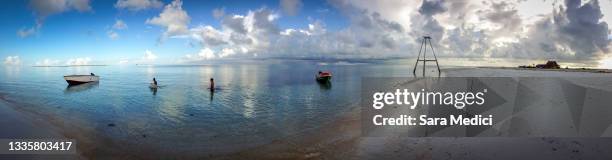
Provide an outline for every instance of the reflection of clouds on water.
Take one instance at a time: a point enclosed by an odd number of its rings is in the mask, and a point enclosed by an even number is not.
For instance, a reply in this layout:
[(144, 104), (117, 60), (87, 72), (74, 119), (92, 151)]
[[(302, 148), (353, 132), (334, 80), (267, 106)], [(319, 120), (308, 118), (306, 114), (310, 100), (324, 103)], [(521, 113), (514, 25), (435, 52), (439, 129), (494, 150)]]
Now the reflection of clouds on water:
[(244, 94), (245, 94), (243, 102), (244, 107), (242, 115), (247, 118), (252, 118), (255, 110), (255, 91), (254, 93), (253, 89), (246, 89)]
[(206, 86), (207, 87), (210, 82), (210, 78), (214, 78), (214, 71), (212, 67), (210, 66), (203, 66), (199, 67), (199, 72), (200, 76), (199, 81), (200, 79), (200, 84), (202, 84)]
[(148, 66), (147, 67), (147, 72), (146, 72), (148, 77), (154, 77), (155, 75), (155, 70), (154, 66), (150, 65)]
[(11, 78), (15, 78), (19, 76), (19, 71), (20, 73), (21, 66), (12, 66), (6, 65), (5, 67), (4, 65), (5, 71), (6, 76)]
[(256, 95), (256, 90), (260, 88), (258, 86), (259, 82), (258, 81), (260, 76), (266, 77), (265, 75), (253, 74), (254, 73), (267, 73), (265, 72), (252, 72), (248, 69), (251, 68), (247, 66), (243, 66), (239, 69), (241, 69), (241, 76), (239, 77), (248, 77), (247, 81), (246, 79), (241, 81), (241, 86), (245, 86), (247, 88), (242, 91), (244, 91), (243, 102), (244, 108), (242, 114), (247, 118), (251, 118), (254, 116), (256, 107), (255, 103)]
[(87, 74), (91, 73), (90, 68), (91, 67), (85, 66), (70, 66), (72, 67), (68, 67), (72, 70), (72, 74)]
[[(220, 82), (217, 84), (229, 84), (234, 82), (237, 78), (235, 78), (235, 68), (233, 68), (229, 66), (221, 66), (220, 71), (218, 75), (223, 82), (218, 81)], [(217, 81), (216, 81), (214, 82), (219, 82)], [(225, 82), (226, 81), (228, 82)]]
[(166, 88), (165, 92), (169, 92), (163, 96), (158, 96), (163, 99), (161, 105), (156, 107), (156, 110), (160, 116), (165, 119), (172, 121), (176, 123), (180, 123), (182, 118), (184, 117), (184, 111), (186, 103), (186, 89), (180, 89), (176, 88), (174, 89), (170, 88)]
[[(212, 147), (242, 146), (243, 143), (255, 144), (268, 142), (279, 137), (302, 131), (306, 127), (316, 126), (336, 112), (322, 112), (326, 111), (336, 111), (339, 103), (350, 99), (332, 94), (346, 88), (346, 82), (334, 84), (334, 89), (323, 91), (315, 82), (314, 75), (318, 67), (313, 67), (311, 63), (305, 64), (294, 63), (283, 65), (275, 63), (237, 64), (221, 64), (198, 66), (124, 66), (90, 67), (93, 72), (101, 76), (100, 87), (73, 94), (62, 94), (67, 85), (62, 76), (73, 73), (88, 74), (84, 67), (51, 67), (21, 68), (21, 75), (17, 78), (24, 87), (25, 92), (20, 88), (7, 85), (27, 96), (16, 96), (24, 100), (33, 97), (42, 99), (38, 108), (48, 108), (45, 106), (62, 106), (61, 110), (53, 108), (52, 112), (61, 112), (58, 117), (72, 118), (76, 114), (81, 114), (83, 119), (95, 124), (82, 126), (91, 126), (102, 134), (109, 135), (113, 141), (126, 141), (137, 145), (144, 144), (158, 146), (170, 146), (183, 150), (188, 150)], [(162, 86), (154, 97), (148, 85), (154, 75)], [(215, 79), (216, 85), (221, 88), (215, 92), (212, 101), (208, 100), (212, 94), (207, 89), (211, 76)], [(199, 144), (195, 147), (188, 145), (195, 139), (211, 142)], [(346, 93), (353, 93), (361, 85), (350, 85)], [(362, 70), (351, 69), (337, 74), (349, 72), (359, 76)], [(9, 80), (7, 76), (0, 75), (0, 80)], [(110, 123), (115, 123), (115, 127), (106, 127)], [(359, 79), (355, 79), (349, 82), (359, 83)], [(37, 86), (46, 86), (42, 90)], [(105, 128), (100, 130), (100, 125)], [(146, 138), (142, 137), (146, 133)]]

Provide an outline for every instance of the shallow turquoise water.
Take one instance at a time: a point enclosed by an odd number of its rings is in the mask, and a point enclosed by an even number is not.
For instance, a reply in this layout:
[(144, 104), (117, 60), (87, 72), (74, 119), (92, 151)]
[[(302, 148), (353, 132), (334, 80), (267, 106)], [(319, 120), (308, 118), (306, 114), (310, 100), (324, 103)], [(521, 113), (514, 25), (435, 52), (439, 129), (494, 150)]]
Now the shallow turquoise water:
[[(321, 126), (354, 107), (358, 107), (361, 83), (361, 77), (392, 76), (404, 77), (412, 75), (411, 64), (379, 62), (320, 62), (296, 60), (266, 60), (219, 63), (207, 65), (187, 66), (93, 66), (71, 67), (4, 67), (0, 74), (0, 92), (9, 101), (26, 110), (35, 111), (73, 125), (93, 130), (99, 136), (110, 138), (111, 140), (137, 146), (144, 145), (155, 147), (169, 147), (179, 151), (195, 150), (216, 152), (236, 150), (263, 144)], [(100, 76), (100, 83), (75, 86), (68, 86), (61, 76), (72, 74), (87, 74), (91, 72)], [(317, 70), (329, 70), (333, 72), (332, 85), (321, 85), (315, 82), (314, 77)], [(152, 77), (156, 77), (161, 88), (156, 91), (147, 88)], [(207, 90), (210, 77), (214, 77), (218, 90), (213, 93)], [(112, 122), (115, 126), (109, 127)]]

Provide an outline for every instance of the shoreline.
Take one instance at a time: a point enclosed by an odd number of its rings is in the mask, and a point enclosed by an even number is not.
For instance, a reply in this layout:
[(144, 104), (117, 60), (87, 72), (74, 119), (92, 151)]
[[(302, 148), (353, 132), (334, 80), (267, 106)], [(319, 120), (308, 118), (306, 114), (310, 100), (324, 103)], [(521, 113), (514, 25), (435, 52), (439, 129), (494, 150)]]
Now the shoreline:
[[(11, 103), (5, 99), (3, 95), (0, 95), (0, 126), (11, 126), (10, 129), (6, 129), (0, 130), (0, 138), (5, 139), (71, 139), (63, 134), (60, 129), (56, 127), (44, 118), (37, 117), (33, 114), (17, 110)], [(14, 158), (43, 159), (53, 157), (51, 158), (74, 159), (83, 159), (82, 155), (77, 148), (77, 154), (73, 155), (22, 155), (16, 154), (0, 155), (0, 158)]]
[(0, 125), (7, 126), (14, 126), (9, 130), (0, 130), (0, 138), (30, 138), (34, 137), (47, 138), (66, 138), (56, 129), (51, 126), (51, 124), (40, 118), (35, 118), (25, 113), (19, 111), (8, 101), (4, 98), (0, 96)]
[[(353, 105), (344, 112), (339, 114), (337, 118), (316, 128), (311, 129), (286, 137), (279, 138), (269, 143), (250, 148), (241, 149), (235, 152), (206, 154), (192, 153), (183, 153), (179, 151), (159, 150), (159, 148), (152, 147), (127, 145), (129, 142), (118, 141), (100, 134), (95, 131), (79, 125), (78, 123), (59, 118), (54, 118), (36, 111), (16, 108), (17, 103), (6, 99), (0, 95), (0, 117), (0, 125), (10, 124), (20, 127), (14, 127), (10, 130), (0, 131), (0, 138), (21, 138), (30, 139), (34, 137), (75, 139), (77, 143), (77, 155), (62, 155), (62, 159), (94, 159), (108, 157), (123, 157), (117, 159), (153, 159), (158, 156), (165, 157), (178, 157), (190, 159), (198, 159), (202, 158), (213, 159), (257, 159), (261, 158), (268, 159), (318, 159), (330, 157), (342, 158), (348, 155), (355, 155), (353, 150), (361, 132), (360, 127), (360, 107)], [(56, 155), (32, 155), (43, 159), (56, 157)], [(23, 158), (25, 155), (7, 155), (11, 157)], [(145, 148), (130, 148), (126, 146), (137, 147)], [(0, 155), (0, 159), (7, 156)], [(8, 137), (3, 135), (10, 135), (14, 137)]]
[(569, 68), (551, 69), (533, 68), (529, 68), (509, 67), (500, 67), (482, 66), (480, 67), (476, 67), (476, 68), (495, 69), (504, 69), (517, 70), (536, 71), (548, 71), (567, 72), (575, 72), (594, 73), (612, 73), (612, 70), (608, 69), (580, 68)]

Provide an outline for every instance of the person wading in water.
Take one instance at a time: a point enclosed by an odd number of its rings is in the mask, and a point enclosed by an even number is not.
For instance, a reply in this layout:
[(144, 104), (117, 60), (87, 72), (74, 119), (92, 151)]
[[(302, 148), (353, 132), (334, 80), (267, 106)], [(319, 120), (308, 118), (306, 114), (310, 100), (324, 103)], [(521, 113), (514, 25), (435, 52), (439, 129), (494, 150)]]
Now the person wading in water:
[(214, 80), (212, 77), (210, 80), (210, 85), (209, 89), (212, 91), (216, 90), (215, 89), (214, 84)]

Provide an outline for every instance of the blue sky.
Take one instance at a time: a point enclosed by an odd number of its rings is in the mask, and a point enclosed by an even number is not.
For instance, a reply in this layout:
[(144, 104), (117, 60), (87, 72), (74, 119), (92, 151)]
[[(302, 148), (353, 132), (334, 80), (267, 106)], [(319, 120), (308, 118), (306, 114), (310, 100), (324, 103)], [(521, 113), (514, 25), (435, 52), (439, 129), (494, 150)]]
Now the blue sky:
[(445, 1), (439, 0), (408, 0), (386, 1), (351, 0), (276, 0), (254, 1), (250, 0), (234, 1), (156, 0), (58, 0), (54, 1), (36, 0), (26, 1), (10, 0), (0, 7), (0, 20), (4, 21), (0, 28), (0, 55), (6, 65), (126, 64), (162, 64), (203, 63), (220, 59), (281, 57), (302, 58), (382, 58), (415, 56), (419, 47), (420, 37), (424, 35), (432, 36), (440, 57), (543, 59), (565, 60), (597, 66), (603, 61), (610, 62), (611, 36), (608, 22), (612, 22), (612, 1), (585, 0), (546, 1), (536, 0), (521, 1), (483, 0)]
[[(37, 15), (30, 5), (30, 1), (11, 1), (7, 4), (0, 6), (0, 18), (5, 23), (1, 26), (0, 51), (2, 57), (18, 55), (24, 64), (34, 64), (45, 59), (58, 60), (60, 63), (68, 59), (82, 57), (90, 57), (94, 63), (105, 64), (112, 64), (122, 58), (136, 59), (142, 56), (146, 50), (151, 50), (160, 59), (171, 59), (190, 53), (195, 53), (199, 50), (199, 46), (190, 45), (194, 40), (177, 38), (159, 41), (165, 29), (146, 23), (146, 20), (156, 16), (163, 11), (163, 7), (134, 11), (115, 7), (116, 1), (104, 0), (106, 1), (96, 0), (90, 2), (92, 10), (82, 12), (72, 9), (46, 17), (43, 24), (37, 32), (27, 37), (20, 37), (16, 32), (20, 29), (25, 29), (35, 26)], [(240, 1), (184, 1), (182, 7), (189, 15), (191, 19), (190, 27), (201, 25), (210, 25), (216, 27), (221, 26), (219, 21), (212, 16), (212, 9), (224, 9), (227, 14), (245, 14), (250, 10), (256, 10), (262, 8), (267, 8), (280, 14), (279, 1), (255, 1), (244, 0)], [(325, 20), (330, 29), (337, 28), (345, 21), (339, 14), (332, 11), (329, 5), (323, 1), (304, 1), (302, 7), (302, 11), (295, 15), (283, 17), (278, 20), (278, 26), (285, 28), (300, 28), (307, 27), (310, 19)], [(122, 20), (128, 28), (114, 31), (120, 36), (116, 39), (112, 39), (107, 35), (117, 20)], [(172, 1), (159, 1), (166, 5)]]

